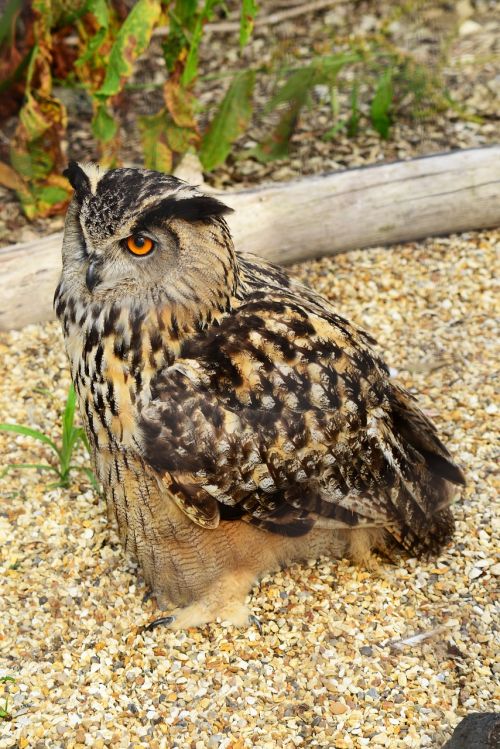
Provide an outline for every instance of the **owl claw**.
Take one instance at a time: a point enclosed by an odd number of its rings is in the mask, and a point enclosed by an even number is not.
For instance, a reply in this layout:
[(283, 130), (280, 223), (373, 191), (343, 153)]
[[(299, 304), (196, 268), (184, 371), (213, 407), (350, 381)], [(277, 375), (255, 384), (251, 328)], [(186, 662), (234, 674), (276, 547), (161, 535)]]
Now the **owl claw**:
[(248, 617), (248, 619), (249, 623), (255, 625), (259, 632), (259, 634), (263, 634), (263, 630), (262, 625), (260, 621), (255, 615), (251, 614)]
[(175, 616), (164, 616), (166, 617), (161, 617), (149, 623), (148, 625), (144, 626), (142, 631), (152, 631), (156, 628), (160, 626), (170, 626), (175, 620)]

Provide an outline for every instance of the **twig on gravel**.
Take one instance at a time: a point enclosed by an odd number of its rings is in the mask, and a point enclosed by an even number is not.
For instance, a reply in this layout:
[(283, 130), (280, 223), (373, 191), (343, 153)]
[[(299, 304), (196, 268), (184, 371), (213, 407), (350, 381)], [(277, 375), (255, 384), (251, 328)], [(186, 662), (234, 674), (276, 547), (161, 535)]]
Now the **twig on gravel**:
[(455, 623), (451, 624), (447, 624), (439, 626), (427, 632), (420, 632), (405, 638), (390, 641), (386, 644), (392, 649), (403, 651), (407, 647), (419, 644), (427, 640), (431, 639), (456, 625)]

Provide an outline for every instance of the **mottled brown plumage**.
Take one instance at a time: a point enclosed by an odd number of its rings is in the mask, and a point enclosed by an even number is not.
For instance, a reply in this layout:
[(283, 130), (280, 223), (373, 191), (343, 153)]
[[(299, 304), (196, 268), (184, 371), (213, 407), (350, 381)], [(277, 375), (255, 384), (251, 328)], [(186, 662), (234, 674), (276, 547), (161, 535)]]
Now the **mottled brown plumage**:
[(72, 164), (67, 173), (76, 191), (66, 219), (62, 277), (55, 296), (56, 312), (62, 323), (75, 386), (111, 517), (115, 519), (124, 544), (139, 558), (146, 579), (162, 608), (181, 606), (169, 626), (196, 625), (220, 616), (241, 625), (249, 616), (243, 600), (256, 578), (266, 570), (295, 559), (327, 553), (364, 559), (374, 547), (384, 551), (401, 548), (415, 555), (436, 554), (452, 535), (453, 521), (449, 510), (454, 484), (463, 484), (463, 475), (412, 397), (390, 379), (387, 367), (372, 349), (373, 339), (337, 314), (332, 305), (276, 267), (256, 257), (235, 252), (223, 215), (227, 210), (221, 203), (172, 177), (142, 170), (122, 169), (107, 171)]

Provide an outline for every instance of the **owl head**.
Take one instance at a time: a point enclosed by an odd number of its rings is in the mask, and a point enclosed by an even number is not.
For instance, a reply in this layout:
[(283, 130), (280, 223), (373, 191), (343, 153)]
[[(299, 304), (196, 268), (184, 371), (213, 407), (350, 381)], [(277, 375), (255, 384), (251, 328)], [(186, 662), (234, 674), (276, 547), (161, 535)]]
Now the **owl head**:
[(236, 276), (236, 261), (229, 231), (223, 217), (230, 209), (215, 198), (203, 194), (193, 187), (173, 176), (143, 169), (124, 168), (105, 170), (94, 165), (71, 162), (64, 174), (76, 191), (67, 213), (63, 246), (63, 281), (89, 301), (96, 302), (151, 299), (153, 303), (196, 304), (211, 296), (219, 297), (222, 285), (226, 290)]

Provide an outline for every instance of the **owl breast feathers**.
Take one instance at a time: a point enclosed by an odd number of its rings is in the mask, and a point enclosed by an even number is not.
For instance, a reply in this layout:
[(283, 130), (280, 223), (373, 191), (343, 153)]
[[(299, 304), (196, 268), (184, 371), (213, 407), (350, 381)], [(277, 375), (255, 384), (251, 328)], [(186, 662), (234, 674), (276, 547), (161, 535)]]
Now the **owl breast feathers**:
[(142, 170), (121, 169), (107, 172), (72, 165), (67, 173), (76, 191), (66, 224), (62, 279), (55, 298), (86, 426), (95, 451), (97, 469), (111, 503), (122, 503), (128, 481), (135, 487), (124, 500), (128, 506), (141, 495), (141, 475), (148, 476), (147, 493), (158, 492), (159, 502), (174, 504), (190, 524), (210, 532), (232, 523), (247, 524), (295, 541), (316, 529), (332, 532), (361, 529), (382, 529), (385, 546), (397, 546), (417, 555), (437, 552), (450, 537), (454, 525), (448, 508), (453, 494), (451, 484), (463, 484), (464, 477), (412, 396), (392, 381), (386, 366), (373, 350), (374, 340), (339, 315), (332, 305), (312, 290), (291, 279), (285, 271), (251, 255), (235, 252), (223, 215), (228, 210), (214, 198), (205, 196), (174, 178)]

